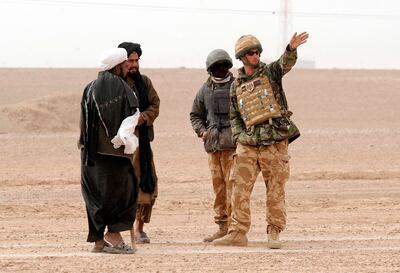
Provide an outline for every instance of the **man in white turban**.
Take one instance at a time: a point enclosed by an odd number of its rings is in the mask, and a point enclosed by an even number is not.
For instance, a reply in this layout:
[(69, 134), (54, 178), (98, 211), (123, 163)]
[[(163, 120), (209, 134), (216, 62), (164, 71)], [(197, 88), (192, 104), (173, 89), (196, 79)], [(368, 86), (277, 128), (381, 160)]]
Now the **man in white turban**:
[[(101, 71), (106, 71), (111, 69), (127, 60), (127, 52), (125, 49), (121, 48), (112, 48), (103, 52), (100, 58), (100, 65)], [(127, 70), (126, 73), (128, 72)]]
[[(81, 117), (79, 147), (81, 151), (81, 189), (86, 207), (89, 230), (87, 242), (96, 242), (92, 252), (103, 252), (127, 254), (134, 253), (134, 249), (124, 243), (120, 231), (131, 230), (135, 219), (137, 200), (137, 182), (132, 163), (132, 154), (124, 154), (124, 147), (114, 148), (111, 141), (117, 133), (122, 121), (138, 111), (138, 100), (134, 92), (126, 83), (123, 78), (128, 73), (127, 54), (126, 49), (114, 48), (104, 52), (100, 58), (101, 66), (97, 79), (88, 84), (84, 90), (81, 105)], [(104, 234), (106, 227), (108, 231)]]

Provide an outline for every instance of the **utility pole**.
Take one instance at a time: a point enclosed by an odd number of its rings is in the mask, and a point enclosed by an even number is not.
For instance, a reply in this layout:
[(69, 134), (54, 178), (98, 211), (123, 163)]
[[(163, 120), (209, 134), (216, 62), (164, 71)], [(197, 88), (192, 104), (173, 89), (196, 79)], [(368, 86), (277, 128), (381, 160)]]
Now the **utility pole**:
[(286, 47), (292, 31), (291, 16), (291, 1), (289, 0), (281, 0), (281, 9), (280, 13), (281, 17), (281, 36), (281, 46), (279, 49), (280, 53)]

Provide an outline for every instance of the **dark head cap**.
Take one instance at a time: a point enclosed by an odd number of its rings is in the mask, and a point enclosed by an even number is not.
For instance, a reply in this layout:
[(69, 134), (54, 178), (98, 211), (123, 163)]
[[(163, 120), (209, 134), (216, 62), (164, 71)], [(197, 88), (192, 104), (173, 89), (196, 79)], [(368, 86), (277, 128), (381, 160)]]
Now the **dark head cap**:
[(132, 52), (136, 52), (140, 58), (141, 54), (142, 56), (142, 52), (140, 44), (136, 43), (128, 42), (124, 42), (120, 44), (117, 47), (126, 49), (128, 57)]

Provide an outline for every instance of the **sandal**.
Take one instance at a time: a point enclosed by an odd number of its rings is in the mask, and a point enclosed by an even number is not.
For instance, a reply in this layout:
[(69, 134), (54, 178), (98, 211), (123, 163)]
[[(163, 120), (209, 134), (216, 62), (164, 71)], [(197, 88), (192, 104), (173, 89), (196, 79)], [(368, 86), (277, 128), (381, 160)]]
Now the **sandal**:
[(132, 248), (123, 242), (122, 242), (115, 246), (110, 245), (108, 246), (104, 246), (103, 251), (103, 252), (115, 254), (132, 254), (136, 252), (136, 249), (132, 249)]
[(135, 239), (138, 244), (146, 244), (150, 243), (150, 239), (145, 232), (137, 232), (135, 236)]
[(111, 245), (105, 241), (104, 240), (104, 244), (102, 248), (96, 248), (98, 247), (94, 246), (91, 251), (93, 253), (99, 253), (104, 252), (104, 248), (107, 247), (111, 247)]

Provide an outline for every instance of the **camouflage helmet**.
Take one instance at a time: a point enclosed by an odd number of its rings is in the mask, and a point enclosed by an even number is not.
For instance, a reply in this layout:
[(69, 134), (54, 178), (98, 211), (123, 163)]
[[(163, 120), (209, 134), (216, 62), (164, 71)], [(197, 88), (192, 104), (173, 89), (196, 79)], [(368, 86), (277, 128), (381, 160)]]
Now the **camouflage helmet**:
[(255, 36), (251, 35), (242, 35), (237, 41), (235, 45), (235, 58), (238, 59), (246, 54), (246, 52), (253, 48), (257, 48), (261, 54), (262, 50), (263, 51), (261, 44), (257, 38)]
[(226, 62), (229, 64), (229, 68), (231, 68), (233, 65), (232, 60), (228, 53), (225, 50), (221, 49), (215, 49), (208, 54), (206, 61), (206, 67), (207, 71), (209, 71), (213, 65), (219, 62)]

